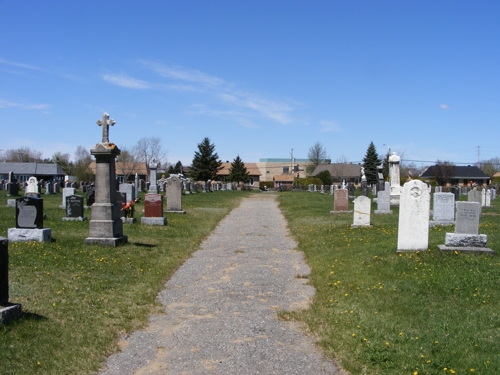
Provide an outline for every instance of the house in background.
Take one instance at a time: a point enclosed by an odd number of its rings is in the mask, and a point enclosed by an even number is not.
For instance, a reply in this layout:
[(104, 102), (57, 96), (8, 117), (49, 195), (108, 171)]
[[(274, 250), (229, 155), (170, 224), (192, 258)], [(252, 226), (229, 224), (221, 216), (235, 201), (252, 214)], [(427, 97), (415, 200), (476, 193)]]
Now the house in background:
[[(445, 185), (451, 186), (458, 185), (458, 186), (485, 185), (489, 184), (492, 177), (482, 171), (476, 166), (467, 165), (469, 166), (451, 166), (450, 176), (446, 179), (450, 181)], [(441, 166), (435, 165), (426, 169), (419, 177), (423, 179), (435, 180), (438, 172), (435, 170)]]
[(294, 179), (294, 175), (289, 173), (287, 174), (277, 175), (273, 176), (274, 188), (278, 188), (284, 186), (293, 186)]
[[(248, 184), (252, 186), (259, 187), (260, 178), (261, 176), (261, 172), (256, 163), (244, 163), (245, 167), (249, 174), (250, 180)], [(218, 171), (217, 175), (222, 182), (226, 182), (228, 177), (230, 168), (232, 163), (228, 162), (224, 162), (222, 165), (222, 169)]]
[[(120, 183), (127, 182), (134, 182), (136, 172), (138, 175), (139, 179), (142, 179), (147, 182), (149, 178), (148, 174), (148, 170), (146, 166), (146, 163), (142, 162), (128, 163), (130, 162), (115, 162), (115, 169), (116, 177)], [(89, 167), (95, 177), (96, 171), (96, 162), (92, 161), (89, 165)], [(158, 178), (161, 178), (161, 174), (158, 170)]]
[(15, 179), (20, 182), (26, 182), (31, 177), (35, 177), (39, 180), (42, 179), (45, 181), (51, 181), (55, 182), (64, 181), (65, 173), (59, 165), (52, 163), (41, 163), (31, 162), (25, 163), (5, 162), (0, 164), (0, 179), (8, 180), (9, 172), (13, 172)]

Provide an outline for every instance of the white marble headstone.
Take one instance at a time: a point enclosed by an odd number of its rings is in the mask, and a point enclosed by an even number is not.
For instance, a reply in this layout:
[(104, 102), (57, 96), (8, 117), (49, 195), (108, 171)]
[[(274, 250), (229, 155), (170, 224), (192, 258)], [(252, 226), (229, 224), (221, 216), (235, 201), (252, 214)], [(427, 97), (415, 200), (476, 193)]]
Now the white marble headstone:
[(400, 203), (398, 234), (398, 240), (397, 251), (403, 251), (427, 250), (428, 246), (429, 222), (430, 196), (430, 190), (426, 183), (418, 180), (412, 180), (404, 184), (401, 190)]

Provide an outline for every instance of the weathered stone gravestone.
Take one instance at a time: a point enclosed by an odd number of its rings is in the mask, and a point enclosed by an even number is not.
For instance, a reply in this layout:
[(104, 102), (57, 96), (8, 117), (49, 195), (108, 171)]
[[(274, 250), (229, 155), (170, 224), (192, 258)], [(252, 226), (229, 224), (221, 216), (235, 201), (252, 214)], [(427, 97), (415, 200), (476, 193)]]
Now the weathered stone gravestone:
[(487, 189), (485, 193), (485, 207), (491, 207), (491, 190), (489, 189)]
[(371, 199), (365, 196), (358, 196), (354, 201), (354, 211), (353, 224), (350, 226), (354, 228), (370, 226), (371, 203)]
[(121, 193), (125, 193), (126, 195), (126, 202), (129, 203), (130, 201), (134, 201), (136, 198), (136, 193), (134, 185), (129, 183), (119, 184), (119, 192)]
[(121, 243), (127, 243), (127, 237), (123, 235), (123, 223), (120, 217), (121, 205), (117, 202), (116, 197), (117, 193), (115, 183), (116, 170), (115, 159), (120, 153), (119, 148), (114, 144), (109, 142), (109, 127), (114, 125), (115, 121), (109, 118), (108, 114), (104, 113), (102, 119), (97, 121), (97, 125), (102, 126), (102, 142), (91, 149), (91, 154), (95, 157), (96, 161), (95, 192), (95, 201), (91, 207), (91, 219), (89, 223), (89, 236), (85, 240), (85, 244), (96, 244), (106, 246), (115, 246)]
[(28, 196), (40, 198), (40, 195), (38, 187), (38, 182), (36, 178), (37, 177), (31, 177), (28, 179), (28, 183), (25, 190), (25, 196)]
[(62, 193), (62, 204), (59, 208), (66, 209), (66, 197), (73, 195), (75, 195), (75, 188), (67, 187), (68, 188), (63, 188)]
[(144, 200), (144, 215), (141, 219), (141, 224), (146, 225), (160, 225), (162, 226), (166, 224), (166, 219), (163, 215), (163, 195), (159, 194), (154, 194), (150, 193), (145, 195)]
[(77, 195), (71, 195), (66, 197), (66, 217), (61, 218), (64, 221), (84, 221), (88, 219), (84, 215), (84, 197)]
[(16, 198), (16, 228), (8, 228), (8, 240), (11, 242), (26, 242), (30, 241), (45, 242), (51, 242), (51, 228), (43, 228), (43, 199), (32, 197)]
[(8, 241), (5, 237), (0, 237), (0, 324), (7, 324), (11, 321), (20, 317), (22, 312), (22, 308), (20, 304), (9, 303), (9, 283), (8, 272), (9, 266), (8, 245)]
[(468, 192), (468, 202), (476, 202), (480, 204), (481, 206), (482, 202), (482, 199), (481, 192), (474, 188), (474, 189)]
[(150, 170), (150, 178), (149, 193), (156, 194), (158, 193), (157, 178), (157, 170), (158, 164), (153, 160), (150, 164), (149, 166)]
[(397, 252), (407, 251), (426, 250), (428, 246), (429, 220), (430, 198), (430, 193), (428, 185), (418, 180), (411, 180), (402, 186), (400, 197), (399, 223), (398, 228), (398, 241)]
[(45, 185), (45, 194), (48, 195), (53, 194), (52, 187), (52, 185), (50, 181), (47, 181)]
[(390, 189), (391, 201), (391, 205), (399, 205), (400, 196), (401, 192), (400, 179), (400, 161), (401, 159), (394, 151), (389, 158)]
[(476, 202), (456, 202), (456, 216), (455, 233), (446, 233), (445, 244), (438, 246), (441, 251), (453, 251), (476, 252), (481, 252), (494, 253), (492, 250), (486, 247), (487, 243), (487, 235), (482, 234), (478, 234), (479, 230), (479, 220), (481, 212), (480, 204)]
[(348, 196), (348, 190), (346, 189), (338, 189), (334, 191), (334, 210), (329, 213), (345, 213), (349, 212), (348, 209), (348, 203), (349, 205)]
[(377, 196), (377, 210), (374, 211), (375, 214), (392, 214), (393, 212), (390, 208), (390, 190), (388, 189), (386, 190), (378, 191)]
[(454, 225), (455, 207), (455, 195), (452, 193), (434, 193), (433, 200), (433, 220), (430, 222), (430, 226), (433, 227), (437, 225)]
[(183, 181), (176, 175), (171, 175), (166, 182), (166, 188), (167, 212), (172, 213), (179, 213), (183, 214), (186, 212), (182, 210), (182, 191)]

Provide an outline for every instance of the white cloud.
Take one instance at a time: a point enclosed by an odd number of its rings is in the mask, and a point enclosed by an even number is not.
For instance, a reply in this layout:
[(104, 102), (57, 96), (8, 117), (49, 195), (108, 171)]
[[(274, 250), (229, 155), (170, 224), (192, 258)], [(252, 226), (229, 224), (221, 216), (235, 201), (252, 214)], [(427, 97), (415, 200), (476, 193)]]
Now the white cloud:
[(14, 62), (10, 61), (0, 58), (0, 64), (3, 64), (18, 67), (26, 69), (35, 70), (39, 70), (41, 69), (37, 67), (29, 64)]
[(177, 66), (173, 67), (164, 65), (159, 63), (140, 61), (143, 66), (153, 71), (161, 77), (170, 79), (175, 83), (169, 83), (167, 88), (182, 91), (194, 91), (204, 93), (211, 95), (222, 102), (239, 108), (238, 111), (244, 111), (246, 117), (263, 117), (283, 125), (286, 125), (294, 121), (290, 114), (295, 110), (289, 101), (277, 100), (270, 99), (260, 95), (252, 93), (236, 88), (236, 85), (227, 82), (223, 79), (202, 72), (197, 70), (189, 69)]
[(17, 108), (25, 110), (42, 110), (40, 111), (46, 110), (51, 107), (47, 104), (27, 104), (11, 102), (6, 100), (0, 99), (0, 108)]
[(448, 110), (449, 108), (449, 106), (445, 103), (444, 103), (440, 105), (440, 108), (443, 110)]
[(115, 85), (128, 88), (137, 89), (146, 89), (150, 88), (150, 84), (145, 81), (121, 75), (103, 75), (102, 77), (104, 81), (108, 82)]
[(341, 126), (337, 123), (333, 121), (328, 121), (324, 120), (319, 122), (321, 126), (320, 131), (321, 132), (341, 132), (342, 130)]

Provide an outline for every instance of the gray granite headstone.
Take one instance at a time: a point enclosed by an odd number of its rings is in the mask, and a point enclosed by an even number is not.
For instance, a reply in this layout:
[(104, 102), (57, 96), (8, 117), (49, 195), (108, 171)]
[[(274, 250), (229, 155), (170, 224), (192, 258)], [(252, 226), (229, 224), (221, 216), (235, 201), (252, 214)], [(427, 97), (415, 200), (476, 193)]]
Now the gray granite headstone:
[(439, 224), (444, 225), (454, 224), (455, 208), (455, 195), (452, 193), (434, 193), (433, 200), (433, 221), (430, 226)]
[(378, 191), (377, 194), (377, 210), (373, 213), (378, 214), (392, 214), (393, 212), (390, 208), (390, 191), (391, 190), (387, 189), (386, 190)]
[(455, 234), (478, 234), (479, 222), (481, 211), (480, 204), (477, 202), (456, 202), (456, 215)]
[(62, 204), (61, 208), (66, 208), (66, 197), (70, 196), (71, 195), (75, 195), (75, 188), (71, 188), (66, 187), (68, 188), (64, 188), (62, 194)]
[(167, 205), (166, 212), (171, 212), (186, 213), (182, 209), (182, 191), (183, 181), (176, 175), (172, 175), (167, 179), (166, 184), (166, 195)]

